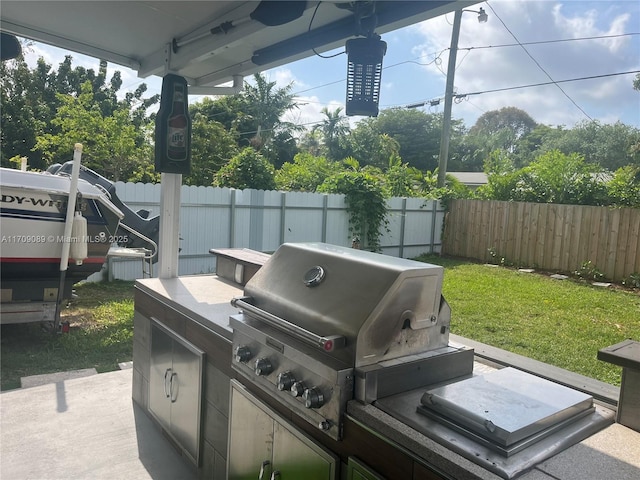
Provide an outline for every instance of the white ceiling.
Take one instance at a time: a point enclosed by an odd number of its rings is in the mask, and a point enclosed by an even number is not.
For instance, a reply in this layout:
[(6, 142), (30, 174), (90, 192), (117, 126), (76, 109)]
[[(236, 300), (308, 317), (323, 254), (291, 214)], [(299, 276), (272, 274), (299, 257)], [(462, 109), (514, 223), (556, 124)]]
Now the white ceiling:
[[(355, 20), (351, 10), (337, 7), (337, 2), (322, 2), (316, 11), (317, 2), (305, 2), (304, 12), (300, 18), (279, 26), (266, 26), (248, 17), (261, 2), (251, 1), (135, 1), (110, 0), (58, 1), (2, 0), (0, 12), (0, 30), (130, 67), (138, 72), (141, 77), (174, 73), (184, 76), (191, 86), (219, 85), (232, 79), (234, 75), (248, 75), (312, 55), (312, 47), (320, 52), (341, 46), (356, 33)], [(427, 1), (374, 1), (378, 17), (376, 32), (380, 34), (471, 5), (474, 1), (431, 0)], [(238, 26), (226, 32), (212, 34), (209, 30), (229, 21)], [(342, 6), (365, 3), (369, 2), (342, 2)], [(179, 46), (175, 51), (172, 45), (175, 40)], [(274, 2), (268, 8), (275, 8), (276, 4), (285, 2)]]

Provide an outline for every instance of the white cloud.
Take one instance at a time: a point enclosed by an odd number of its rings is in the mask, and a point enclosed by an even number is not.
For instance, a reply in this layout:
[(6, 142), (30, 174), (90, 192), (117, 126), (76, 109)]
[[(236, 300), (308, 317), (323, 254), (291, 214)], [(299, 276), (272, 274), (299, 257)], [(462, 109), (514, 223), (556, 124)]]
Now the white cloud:
[[(640, 62), (638, 55), (638, 39), (630, 36), (605, 39), (551, 43), (525, 46), (528, 53), (520, 46), (500, 47), (496, 45), (517, 43), (510, 30), (521, 43), (610, 35), (621, 35), (628, 32), (640, 13), (636, 6), (634, 16), (628, 10), (632, 3), (596, 2), (509, 1), (493, 1), (473, 7), (484, 7), (490, 17), (487, 23), (479, 24), (471, 13), (464, 13), (462, 20), (455, 83), (457, 93), (468, 93), (597, 75), (602, 75), (637, 69)], [(540, 123), (572, 125), (587, 118), (555, 85), (483, 94), (471, 97), (470, 101), (454, 105), (453, 118), (463, 117), (468, 126), (472, 125), (481, 112), (511, 106), (523, 109)], [(632, 75), (587, 81), (560, 83), (560, 87), (583, 109), (594, 118), (619, 119), (623, 117), (632, 123), (638, 124), (638, 92), (631, 93)], [(413, 51), (426, 55), (448, 48), (451, 36), (453, 13), (421, 23), (418, 27), (425, 41)], [(437, 65), (430, 65), (424, 69), (431, 80), (443, 85), (445, 80)], [(446, 71), (448, 49), (442, 56), (442, 69)], [(464, 50), (479, 46), (495, 46), (492, 48)], [(630, 111), (635, 105), (635, 115)]]

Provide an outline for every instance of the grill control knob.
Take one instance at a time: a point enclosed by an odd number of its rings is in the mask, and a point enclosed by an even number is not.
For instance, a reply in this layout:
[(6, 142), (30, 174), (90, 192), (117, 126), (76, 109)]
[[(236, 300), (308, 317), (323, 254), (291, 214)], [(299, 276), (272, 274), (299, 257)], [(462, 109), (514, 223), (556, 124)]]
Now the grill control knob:
[(273, 371), (273, 367), (269, 359), (265, 358), (258, 358), (255, 363), (255, 368), (254, 370), (256, 375), (261, 376), (265, 376), (269, 374)]
[(242, 346), (237, 346), (234, 351), (234, 355), (236, 362), (243, 363), (247, 361), (252, 357), (252, 353), (249, 347), (240, 345)]
[(299, 381), (297, 381), (292, 384), (291, 388), (291, 392), (294, 397), (298, 397), (302, 396), (305, 391), (305, 388), (303, 383)]
[(320, 408), (324, 403), (324, 397), (321, 391), (316, 387), (312, 387), (314, 388), (309, 388), (304, 391), (303, 396), (304, 404), (306, 408)]
[(330, 429), (331, 427), (331, 422), (328, 420), (322, 420), (317, 425), (320, 430), (326, 431)]
[(296, 381), (291, 371), (286, 371), (278, 374), (277, 379), (277, 387), (279, 391), (289, 391), (293, 385)]

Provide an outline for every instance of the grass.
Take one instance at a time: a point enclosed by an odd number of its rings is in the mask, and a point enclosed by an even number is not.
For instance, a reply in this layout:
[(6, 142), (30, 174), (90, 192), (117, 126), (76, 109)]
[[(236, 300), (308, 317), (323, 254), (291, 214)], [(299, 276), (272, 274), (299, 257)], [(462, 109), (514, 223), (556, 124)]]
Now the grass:
[[(452, 309), (451, 332), (456, 334), (532, 358), (615, 385), (620, 385), (621, 368), (596, 359), (597, 350), (629, 338), (640, 340), (640, 291), (596, 288), (581, 282), (553, 280), (544, 275), (521, 273), (513, 269), (481, 265), (453, 259), (425, 256), (418, 259), (445, 266), (443, 292)], [(2, 325), (1, 389), (20, 388), (20, 377), (38, 374), (94, 367), (99, 372), (116, 370), (119, 362), (130, 361), (132, 357), (133, 315), (133, 283), (129, 282), (83, 284), (75, 289), (78, 296), (62, 314), (62, 320), (71, 322), (69, 334), (52, 335), (43, 331), (39, 324)]]
[(95, 368), (99, 373), (116, 370), (120, 362), (131, 361), (133, 340), (133, 282), (114, 282), (110, 283), (87, 283), (76, 287), (77, 296), (61, 313), (61, 320), (70, 322), (70, 332), (63, 334), (52, 334), (45, 331), (39, 323), (2, 325), (1, 348), (1, 390), (20, 388), (20, 378), (25, 376), (88, 368)]
[(553, 280), (546, 275), (522, 273), (514, 269), (474, 264), (457, 260), (428, 256), (419, 260), (445, 266), (443, 293), (452, 309), (451, 332), (455, 334), (497, 347), (615, 385), (620, 385), (621, 368), (597, 360), (597, 350), (630, 338), (640, 341), (640, 293), (636, 291), (595, 287), (583, 282)]

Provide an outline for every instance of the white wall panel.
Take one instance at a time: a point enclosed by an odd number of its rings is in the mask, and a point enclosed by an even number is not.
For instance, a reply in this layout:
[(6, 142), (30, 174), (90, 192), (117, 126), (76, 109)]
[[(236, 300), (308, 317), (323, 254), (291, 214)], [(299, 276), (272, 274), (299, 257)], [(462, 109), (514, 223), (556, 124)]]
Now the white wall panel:
[[(272, 253), (283, 242), (324, 242), (350, 247), (353, 236), (350, 232), (344, 195), (252, 190), (238, 190), (226, 188), (183, 186), (181, 194), (180, 242), (179, 275), (215, 273), (215, 257), (208, 252), (213, 248), (248, 248)], [(388, 232), (382, 232), (380, 242), (384, 254), (409, 258), (431, 251), (439, 252), (444, 214), (442, 207), (438, 205), (434, 225), (433, 202), (415, 198), (393, 198), (388, 200)], [(116, 190), (119, 198), (133, 210), (146, 209), (156, 216), (159, 211), (160, 185), (116, 182)], [(114, 258), (109, 262), (111, 278), (129, 280), (142, 277), (142, 262)]]

